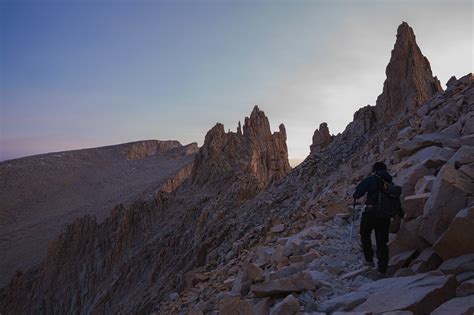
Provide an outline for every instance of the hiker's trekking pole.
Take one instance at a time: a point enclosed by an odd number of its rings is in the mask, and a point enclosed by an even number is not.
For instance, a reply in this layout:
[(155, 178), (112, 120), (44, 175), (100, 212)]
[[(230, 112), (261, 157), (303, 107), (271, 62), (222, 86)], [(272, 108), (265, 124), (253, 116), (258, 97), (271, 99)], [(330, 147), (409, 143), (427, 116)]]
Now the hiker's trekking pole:
[(356, 216), (356, 200), (354, 197), (354, 201), (352, 215), (352, 219), (350, 231), (349, 242), (349, 250), (351, 249), (352, 241), (352, 237), (353, 233), (354, 223)]

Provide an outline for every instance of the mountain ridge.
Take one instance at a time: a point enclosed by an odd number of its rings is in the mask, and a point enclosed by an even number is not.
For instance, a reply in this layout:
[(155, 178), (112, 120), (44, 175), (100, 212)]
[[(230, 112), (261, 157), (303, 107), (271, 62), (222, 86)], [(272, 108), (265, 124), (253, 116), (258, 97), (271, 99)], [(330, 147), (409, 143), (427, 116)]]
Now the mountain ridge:
[[(387, 74), (386, 84), (377, 105), (360, 108), (343, 133), (330, 137), (327, 125), (321, 125), (314, 137), (310, 155), (293, 170), (282, 168), (275, 179), (268, 175), (274, 166), (265, 159), (268, 151), (276, 165), (289, 163), (283, 145), (284, 128), (280, 128), (276, 145), (265, 129), (256, 134), (250, 145), (241, 139), (247, 132), (226, 133), (219, 123), (209, 131), (193, 165), (193, 175), (171, 192), (158, 191), (138, 199), (128, 207), (118, 206), (104, 222), (99, 223), (92, 217), (77, 219), (52, 242), (43, 266), (16, 275), (0, 293), (0, 310), (15, 313), (46, 311), (56, 313), (112, 313), (205, 314), (265, 313), (278, 314), (303, 312), (364, 311), (388, 311), (407, 310), (415, 314), (427, 314), (454, 297), (458, 288), (455, 275), (469, 270), (473, 258), (453, 253), (449, 246), (458, 240), (468, 244), (469, 237), (461, 239), (452, 230), (461, 224), (467, 224), (473, 198), (470, 186), (453, 184), (452, 177), (462, 177), (467, 182), (474, 180), (469, 152), (474, 144), (474, 80), (471, 74), (451, 80), (446, 91), (424, 88), (436, 81), (422, 63), (422, 84), (400, 84), (413, 76), (413, 72), (393, 72), (403, 76), (393, 79), (391, 69)], [(365, 177), (374, 161), (386, 161), (405, 194), (403, 202), (410, 217), (399, 226), (400, 232), (391, 234), (391, 267), (396, 277), (375, 281), (367, 268), (363, 270), (360, 250), (355, 243), (348, 243), (351, 194), (357, 181)], [(427, 245), (420, 226), (437, 226), (440, 222), (436, 243)], [(456, 185), (455, 198), (462, 201), (447, 209), (442, 206), (450, 197), (439, 192), (441, 186), (450, 189)], [(409, 27), (403, 23), (399, 29), (407, 41), (414, 40)], [(403, 65), (415, 55), (420, 56), (415, 48), (400, 56)], [(381, 308), (379, 296), (369, 298), (375, 287), (388, 302)], [(214, 155), (211, 150), (224, 151), (224, 158)], [(399, 94), (396, 99), (386, 97), (392, 90)], [(229, 166), (229, 172), (221, 172), (220, 165)], [(415, 284), (407, 290), (404, 281)], [(259, 119), (265, 127), (269, 120)], [(259, 167), (249, 167), (256, 160)], [(388, 105), (390, 110), (379, 111)]]

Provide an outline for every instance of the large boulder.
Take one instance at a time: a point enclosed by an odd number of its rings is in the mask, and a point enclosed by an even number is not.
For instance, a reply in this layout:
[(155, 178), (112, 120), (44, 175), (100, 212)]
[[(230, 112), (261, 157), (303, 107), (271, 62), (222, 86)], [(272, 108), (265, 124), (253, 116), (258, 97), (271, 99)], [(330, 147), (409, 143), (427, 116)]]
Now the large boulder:
[(436, 178), (435, 176), (430, 175), (428, 176), (424, 176), (418, 180), (418, 181), (415, 186), (415, 194), (417, 195), (426, 193), (431, 192), (432, 186), (433, 183)]
[(474, 279), (471, 279), (460, 284), (456, 290), (456, 296), (459, 297), (463, 296), (474, 295)]
[(399, 144), (397, 154), (400, 158), (411, 155), (422, 149), (427, 147), (434, 146), (442, 147), (452, 141), (453, 137), (445, 134), (439, 133), (432, 133), (430, 134), (425, 134), (416, 136), (412, 139), (408, 141)]
[(471, 135), (464, 136), (460, 138), (458, 138), (459, 145), (462, 146), (474, 146), (474, 134), (469, 134)]
[(457, 283), (454, 276), (421, 274), (411, 276), (380, 280), (363, 286), (361, 289), (371, 293), (365, 302), (353, 309), (355, 311), (369, 311), (374, 313), (401, 310), (406, 310), (411, 311), (415, 314), (428, 314), (439, 305), (444, 302), (455, 296), (455, 291)]
[(407, 168), (405, 168), (399, 171), (394, 178), (394, 183), (402, 187), (402, 197), (401, 195), (402, 201), (405, 196), (409, 196), (414, 194), (416, 185), (419, 180), (425, 176), (432, 175), (432, 173), (427, 167), (422, 164), (417, 164)]
[(462, 133), (463, 135), (474, 134), (474, 112), (469, 112), (464, 119), (464, 125), (462, 131)]
[(458, 211), (468, 206), (471, 200), (474, 200), (473, 196), (474, 192), (474, 182), (468, 177), (462, 173), (456, 170), (453, 166), (447, 164), (442, 167), (433, 184), (432, 191), (424, 207), (423, 220), (420, 227), (420, 236), (433, 245), (449, 226), (456, 215)]
[(279, 303), (270, 311), (270, 315), (291, 315), (296, 314), (300, 311), (299, 310), (300, 305), (298, 299), (292, 295), (289, 295)]
[(422, 149), (418, 151), (409, 157), (406, 161), (408, 164), (412, 165), (423, 162), (423, 161), (431, 159), (438, 155), (439, 153), (443, 151), (443, 149), (438, 146), (430, 146)]
[(269, 312), (271, 302), (269, 298), (261, 299), (246, 299), (242, 300), (238, 297), (227, 297), (221, 301), (219, 309), (219, 314), (224, 315), (251, 315), (268, 314)]
[(469, 295), (471, 296), (461, 297), (455, 298), (450, 300), (436, 308), (430, 315), (470, 315), (474, 314), (474, 295)]
[(452, 223), (433, 246), (435, 252), (445, 260), (451, 258), (470, 253), (474, 253), (474, 206), (462, 210), (457, 214)]
[(438, 268), (442, 262), (442, 260), (434, 251), (431, 247), (424, 250), (411, 262), (409, 266), (414, 272), (419, 273), (429, 272)]
[(418, 231), (422, 220), (422, 216), (418, 218), (407, 222), (407, 221), (402, 222), (400, 229), (395, 238), (389, 243), (389, 247), (390, 257), (393, 257), (403, 252), (415, 250), (421, 251), (429, 245), (418, 235)]
[(426, 202), (430, 195), (430, 193), (421, 193), (423, 194), (419, 194), (405, 197), (402, 202), (402, 207), (404, 210), (406, 215), (405, 219), (407, 220), (411, 220), (416, 218), (422, 215), (423, 213), (424, 206)]
[(244, 267), (244, 273), (247, 278), (255, 282), (258, 282), (263, 281), (264, 277), (264, 271), (258, 266), (256, 264), (250, 263)]
[(413, 259), (417, 256), (418, 252), (419, 251), (415, 249), (413, 250), (409, 250), (398, 254), (391, 257), (388, 264), (388, 269), (390, 272), (394, 272), (399, 269), (407, 267)]
[(464, 165), (459, 168), (459, 171), (473, 180), (474, 180), (474, 163), (472, 164)]
[(257, 297), (263, 297), (272, 296), (291, 293), (294, 292), (299, 292), (307, 290), (314, 290), (318, 287), (318, 283), (313, 278), (310, 271), (303, 271), (290, 276), (260, 283), (252, 285), (250, 289)]
[(461, 166), (470, 164), (474, 163), (474, 146), (469, 146), (465, 145), (460, 148), (447, 162), (448, 164), (453, 165), (458, 170)]
[[(431, 156), (427, 157), (423, 162), (423, 163), (426, 167), (436, 169), (442, 166), (443, 165), (455, 154), (456, 150), (451, 148), (446, 147), (446, 148), (439, 149), (436, 153)], [(425, 150), (430, 148), (432, 147), (427, 147), (429, 148), (423, 149)]]
[(321, 303), (318, 310), (327, 312), (342, 311), (364, 312), (379, 313), (401, 310), (411, 311), (415, 314), (428, 314), (439, 305), (455, 296), (457, 282), (454, 276), (448, 275), (425, 273), (405, 277), (391, 278), (384, 279), (362, 285), (358, 290)]
[(369, 296), (369, 292), (363, 291), (358, 290), (353, 292), (338, 296), (323, 302), (318, 306), (318, 311), (334, 314), (333, 311), (348, 311), (361, 304), (365, 302)]
[(453, 274), (458, 275), (466, 272), (470, 272), (474, 271), (474, 254), (467, 254), (465, 255), (449, 259), (445, 261), (440, 265), (439, 270), (447, 274)]

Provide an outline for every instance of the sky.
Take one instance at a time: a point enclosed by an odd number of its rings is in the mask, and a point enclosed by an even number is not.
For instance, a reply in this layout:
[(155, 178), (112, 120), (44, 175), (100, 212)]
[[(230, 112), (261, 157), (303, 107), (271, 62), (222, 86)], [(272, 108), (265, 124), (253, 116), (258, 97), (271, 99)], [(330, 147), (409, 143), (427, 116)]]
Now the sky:
[(343, 131), (357, 109), (374, 102), (382, 90), (386, 67), (394, 44), (397, 26), (404, 20), (413, 27), (420, 47), (443, 86), (452, 75), (459, 77), (473, 71), (473, 1), (300, 1), (263, 0), (221, 1), (65, 0), (0, 0), (0, 160), (42, 153), (107, 145), (147, 139), (178, 140), (184, 144), (195, 142), (202, 145), (206, 132), (217, 122), (224, 123), (226, 129), (236, 130), (238, 121), (249, 115), (255, 104), (268, 115), (273, 132), (281, 122), (287, 127), (289, 158), (296, 162), (307, 157), (313, 133), (321, 122), (327, 122), (331, 133), (336, 134)]

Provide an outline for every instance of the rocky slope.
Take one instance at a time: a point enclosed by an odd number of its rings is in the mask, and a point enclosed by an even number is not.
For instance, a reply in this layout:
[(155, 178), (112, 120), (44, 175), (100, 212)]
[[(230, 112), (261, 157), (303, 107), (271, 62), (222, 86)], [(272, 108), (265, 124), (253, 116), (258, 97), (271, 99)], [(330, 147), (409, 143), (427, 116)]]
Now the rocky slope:
[[(49, 247), (47, 258), (40, 267), (16, 275), (8, 286), (0, 292), (0, 311), (7, 313), (137, 313), (178, 314), (319, 314), (348, 311), (366, 314), (405, 311), (401, 314), (472, 314), (474, 306), (473, 292), (474, 264), (471, 231), (474, 231), (473, 211), (474, 81), (472, 73), (460, 79), (451, 78), (446, 91), (441, 91), (417, 45), (412, 29), (404, 22), (399, 28), (383, 91), (376, 105), (361, 108), (342, 134), (331, 136), (327, 125), (322, 125), (314, 135), (311, 153), (303, 163), (289, 172), (283, 128), (272, 136), (262, 112), (256, 107), (245, 126), (266, 126), (254, 132), (224, 133), (222, 125), (218, 125), (209, 132), (193, 166), (192, 177), (170, 193), (162, 191), (142, 198), (129, 207), (117, 207), (110, 217), (100, 224), (91, 216), (76, 220)], [(351, 196), (356, 183), (369, 173), (371, 164), (380, 160), (385, 161), (404, 191), (403, 202), (408, 217), (397, 227), (394, 220), (390, 244), (390, 278), (380, 280), (374, 271), (361, 265), (363, 260), (357, 240), (357, 220), (352, 221)], [(351, 221), (355, 235), (350, 239)]]
[[(235, 240), (234, 245), (238, 252), (228, 262), (196, 270), (184, 291), (171, 294), (158, 308), (158, 314), (176, 313), (265, 314), (293, 314), (302, 313), (321, 314), (352, 311), (358, 314), (380, 313), (403, 310), (407, 314), (472, 314), (474, 307), (472, 284), (474, 273), (472, 238), (474, 195), (473, 153), (474, 77), (470, 74), (458, 80), (452, 77), (446, 91), (431, 91), (424, 102), (415, 103), (421, 92), (413, 93), (412, 86), (388, 92), (401, 93), (400, 98), (418, 105), (404, 109), (406, 113), (392, 119), (376, 114), (380, 105), (365, 107), (358, 111), (344, 133), (331, 137), (324, 123), (315, 133), (310, 156), (287, 176), (281, 184), (261, 193), (248, 207), (253, 207), (267, 218), (265, 222), (250, 230), (243, 238)], [(362, 265), (363, 259), (357, 240), (350, 242), (351, 196), (356, 183), (370, 172), (371, 164), (379, 160), (385, 161), (404, 191), (403, 202), (408, 217), (401, 223), (393, 222), (390, 246), (390, 278), (378, 280), (378, 275)], [(393, 55), (398, 55), (397, 47), (404, 47), (398, 35)], [(358, 221), (354, 220), (354, 231), (358, 230)], [(427, 77), (428, 84), (436, 78)], [(423, 69), (412, 69), (417, 73)]]
[(198, 148), (195, 143), (184, 147), (178, 141), (165, 141), (150, 140), (105, 147), (45, 154), (13, 160), (0, 162), (0, 251), (2, 255), (0, 262), (0, 286), (6, 285), (17, 269), (25, 270), (42, 261), (45, 256), (48, 242), (58, 234), (65, 225), (86, 214), (95, 214), (100, 221), (109, 215), (110, 209), (119, 203), (130, 203), (142, 192), (157, 189), (162, 185), (177, 185), (184, 177), (189, 177), (193, 159)]
[[(247, 209), (245, 214), (239, 211), (239, 205), (251, 198), (268, 185), (276, 183), (290, 171), (288, 160), (284, 127), (280, 125), (280, 131), (272, 134), (266, 115), (256, 107), (245, 121), (243, 133), (223, 133), (223, 126), (219, 124), (208, 132), (203, 146), (196, 157), (190, 178), (174, 191), (167, 186), (156, 192), (143, 196), (128, 207), (117, 206), (106, 220), (100, 223), (91, 215), (74, 221), (57, 239), (50, 243), (46, 260), (37, 268), (16, 275), (2, 296), (2, 310), (8, 313), (33, 313), (45, 311), (56, 313), (72, 312), (85, 313), (123, 313), (152, 311), (167, 292), (183, 288), (186, 281), (184, 272), (209, 263), (215, 264), (224, 259), (232, 244), (228, 239), (241, 237), (248, 226), (254, 225), (254, 209)], [(227, 155), (225, 159), (216, 154), (216, 150), (224, 149)], [(25, 285), (31, 289), (24, 292)]]

